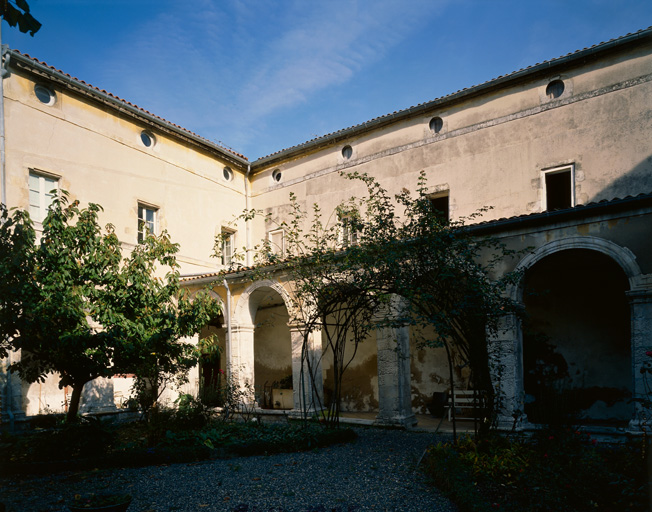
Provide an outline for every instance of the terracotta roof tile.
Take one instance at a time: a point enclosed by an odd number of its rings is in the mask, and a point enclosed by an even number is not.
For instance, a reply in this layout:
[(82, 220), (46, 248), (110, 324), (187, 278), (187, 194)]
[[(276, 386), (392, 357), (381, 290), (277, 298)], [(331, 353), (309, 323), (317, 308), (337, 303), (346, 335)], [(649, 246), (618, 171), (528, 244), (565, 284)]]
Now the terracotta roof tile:
[[(603, 199), (599, 201), (576, 205), (575, 207), (559, 210), (538, 212), (516, 216), (509, 217), (505, 217), (469, 224), (465, 227), (475, 230), (483, 231), (487, 228), (497, 227), (502, 224), (514, 223), (530, 219), (545, 218), (551, 216), (564, 215), (573, 212), (588, 210), (603, 205), (615, 205), (638, 201), (652, 200), (652, 192), (648, 193), (642, 193), (635, 196), (629, 195), (623, 198)], [(233, 270), (227, 270), (182, 278), (181, 281), (186, 282), (214, 277), (226, 276), (248, 271), (258, 268), (288, 263), (291, 259), (287, 258), (277, 262), (254, 266), (241, 267)]]
[(119, 97), (103, 89), (93, 86), (85, 81), (72, 76), (67, 73), (25, 53), (12, 49), (11, 52), (18, 54), (67, 77), (85, 86), (86, 87), (107, 95), (116, 100), (132, 107), (146, 114), (159, 120), (163, 123), (174, 127), (190, 135), (194, 138), (210, 144), (219, 146), (219, 148), (240, 158), (247, 160), (245, 156), (231, 149), (220, 142), (213, 142), (189, 130), (167, 120), (129, 101)]
[(393, 112), (389, 114), (382, 115), (365, 122), (319, 136), (302, 143), (272, 153), (257, 160), (264, 160), (270, 157), (294, 150), (318, 141), (336, 136), (339, 134), (363, 127), (367, 124), (376, 122), (386, 118), (410, 111), (416, 108), (423, 107), (437, 102), (441, 102), (446, 99), (467, 91), (488, 85), (499, 80), (506, 79), (513, 76), (533, 69), (544, 64), (551, 64), (570, 56), (576, 55), (588, 50), (594, 49), (600, 46), (619, 41), (631, 36), (643, 33), (652, 30), (652, 25), (650, 27), (596, 44), (585, 48), (568, 53), (559, 57), (543, 61), (491, 79), (476, 85), (464, 88), (452, 93)]

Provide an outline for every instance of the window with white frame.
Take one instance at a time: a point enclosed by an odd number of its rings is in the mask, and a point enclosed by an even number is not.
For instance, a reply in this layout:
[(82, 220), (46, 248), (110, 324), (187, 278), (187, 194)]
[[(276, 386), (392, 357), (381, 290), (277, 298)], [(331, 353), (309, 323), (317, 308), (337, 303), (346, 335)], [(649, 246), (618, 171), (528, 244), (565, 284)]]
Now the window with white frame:
[(340, 212), (339, 217), (341, 228), (341, 237), (340, 242), (343, 247), (347, 247), (359, 244), (359, 236), (360, 226), (359, 217), (356, 212)]
[(47, 214), (47, 210), (52, 203), (58, 192), (58, 184), (59, 178), (55, 176), (30, 170), (28, 179), (29, 193), (29, 210), (30, 216), (34, 222), (41, 223)]
[(276, 229), (268, 232), (267, 235), (271, 252), (281, 257), (283, 257), (285, 253), (285, 245), (284, 229)]
[(149, 204), (138, 203), (138, 243), (142, 243), (148, 235), (157, 235), (157, 220), (158, 208)]
[(543, 209), (549, 211), (575, 207), (574, 172), (574, 164), (543, 170)]
[(233, 259), (235, 243), (235, 232), (231, 230), (223, 228), (221, 232), (222, 238), (221, 248), (222, 250), (222, 264), (226, 266), (230, 265), (232, 263)]

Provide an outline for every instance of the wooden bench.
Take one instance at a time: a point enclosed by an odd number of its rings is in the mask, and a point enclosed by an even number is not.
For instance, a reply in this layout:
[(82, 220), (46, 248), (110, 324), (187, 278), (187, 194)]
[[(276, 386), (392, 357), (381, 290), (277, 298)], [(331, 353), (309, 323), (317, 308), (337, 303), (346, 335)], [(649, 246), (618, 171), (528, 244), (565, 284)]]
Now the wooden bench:
[[(452, 415), (453, 403), (452, 399), (454, 395), (454, 405), (455, 409), (466, 409), (474, 411), (477, 410), (481, 415), (485, 405), (485, 399), (483, 391), (468, 389), (470, 390), (453, 390), (453, 396), (449, 393), (446, 407), (448, 407), (448, 421), (451, 421)], [(460, 417), (455, 419), (468, 420), (475, 420), (477, 416), (473, 415), (469, 417)]]

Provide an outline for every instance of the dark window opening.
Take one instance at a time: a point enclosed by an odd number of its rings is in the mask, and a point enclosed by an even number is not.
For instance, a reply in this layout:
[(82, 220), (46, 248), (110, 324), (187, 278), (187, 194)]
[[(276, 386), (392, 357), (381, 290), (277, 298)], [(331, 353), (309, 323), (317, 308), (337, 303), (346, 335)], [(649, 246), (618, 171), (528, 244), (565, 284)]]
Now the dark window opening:
[(546, 90), (546, 94), (549, 99), (555, 99), (560, 97), (563, 93), (565, 89), (564, 81), (559, 80), (554, 80), (548, 84)]
[(572, 190), (571, 173), (570, 169), (562, 172), (553, 172), (545, 174), (546, 198), (546, 207), (547, 211), (569, 208), (573, 207), (572, 200)]
[(429, 127), (432, 132), (436, 133), (440, 133), (443, 127), (443, 120), (439, 117), (435, 117), (430, 120)]
[(431, 204), (436, 216), (442, 221), (447, 223), (449, 220), (449, 195), (439, 197), (431, 198), (430, 200)]

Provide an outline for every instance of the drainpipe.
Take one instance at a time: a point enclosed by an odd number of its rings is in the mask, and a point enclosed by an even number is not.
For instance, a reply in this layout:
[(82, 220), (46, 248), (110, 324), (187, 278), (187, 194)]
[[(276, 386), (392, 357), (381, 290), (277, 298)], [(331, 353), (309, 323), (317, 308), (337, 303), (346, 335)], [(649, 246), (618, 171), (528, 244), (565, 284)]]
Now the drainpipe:
[[(0, 199), (2, 204), (7, 205), (5, 158), (5, 133), (4, 110), (4, 89), (3, 84), (4, 80), (9, 74), (6, 65), (10, 57), (7, 53), (7, 62), (2, 62), (0, 65), (0, 176), (2, 191)], [(1, 27), (0, 29), (0, 49), (1, 47), (0, 58), (4, 61), (7, 48), (6, 45), (1, 45)]]
[[(247, 267), (251, 266), (251, 220), (247, 219), (246, 222), (246, 258), (245, 263)], [(246, 208), (248, 212), (251, 207), (250, 187), (249, 182), (249, 178), (251, 170), (251, 165), (249, 162), (245, 178), (245, 186)]]
[[(6, 52), (7, 46), (1, 44), (1, 22), (0, 24), (0, 185), (1, 189), (0, 200), (3, 205), (7, 206), (7, 193), (5, 163), (5, 133), (4, 110), (4, 80), (9, 74), (6, 68), (10, 57)], [(6, 380), (4, 393), (6, 398), (3, 402), (9, 421), (9, 426), (10, 432), (13, 432), (15, 427), (15, 420), (13, 412), (13, 400), (12, 375), (9, 368), (12, 363), (12, 355), (10, 351), (8, 355), (5, 372)], [(5, 53), (7, 61), (4, 62)]]
[(231, 379), (231, 340), (232, 336), (231, 325), (231, 292), (228, 283), (225, 277), (223, 281), (225, 287), (227, 291), (226, 310), (227, 335), (226, 338), (226, 359), (227, 379)]

